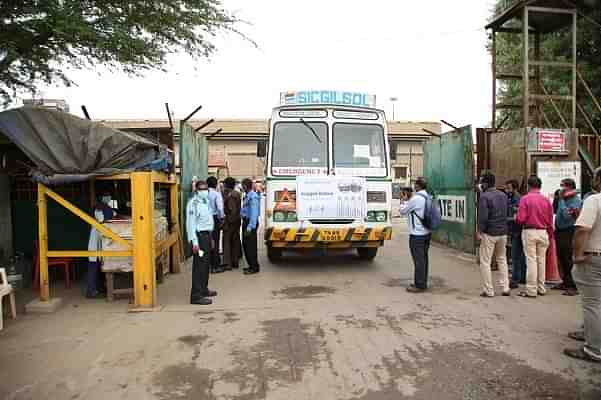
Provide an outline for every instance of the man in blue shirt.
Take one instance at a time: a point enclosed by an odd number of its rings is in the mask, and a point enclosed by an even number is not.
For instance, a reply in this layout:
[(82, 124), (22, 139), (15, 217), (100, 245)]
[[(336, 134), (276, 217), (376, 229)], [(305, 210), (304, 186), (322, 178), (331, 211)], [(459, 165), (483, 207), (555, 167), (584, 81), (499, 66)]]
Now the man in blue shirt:
[(505, 186), (508, 199), (508, 228), (511, 240), (512, 279), (511, 277), (510, 289), (515, 289), (519, 288), (519, 284), (525, 284), (526, 274), (526, 261), (523, 247), (522, 236), (522, 226), (516, 223), (515, 220), (521, 197), (519, 191), (519, 183), (515, 180), (510, 180), (506, 182)]
[(224, 213), (223, 198), (221, 192), (217, 191), (218, 181), (213, 175), (207, 179), (207, 184), (209, 189), (208, 193), (209, 205), (214, 222), (214, 228), (212, 234), (212, 244), (210, 252), (210, 265), (212, 273), (220, 273), (225, 271), (221, 266), (220, 245), (221, 234), (224, 218)]
[(260, 270), (260, 266), (258, 262), (257, 247), (257, 231), (259, 226), (260, 206), (260, 196), (253, 190), (253, 181), (247, 178), (243, 180), (242, 185), (243, 189), (246, 194), (244, 200), (243, 206), (241, 210), (243, 239), (243, 248), (248, 267), (244, 269), (244, 275), (257, 274)]
[(209, 297), (217, 296), (217, 292), (208, 289), (209, 271), (209, 260), (211, 236), (214, 226), (213, 217), (209, 206), (208, 187), (205, 181), (197, 181), (195, 186), (196, 190), (192, 197), (188, 201), (186, 209), (186, 231), (188, 241), (192, 247), (193, 259), (191, 298), (191, 304), (204, 305), (209, 305), (213, 302)]
[(426, 206), (426, 202), (430, 197), (427, 191), (427, 184), (425, 179), (420, 177), (416, 180), (415, 185), (416, 195), (414, 193), (410, 198), (408, 192), (402, 192), (400, 212), (402, 216), (407, 216), (410, 231), (409, 244), (411, 255), (415, 266), (414, 279), (414, 283), (407, 288), (407, 291), (411, 293), (420, 293), (427, 290), (429, 271), (429, 250), (431, 238), (431, 232), (423, 226), (422, 222), (424, 218)]
[(573, 296), (578, 294), (575, 282), (572, 277), (573, 259), (573, 242), (575, 231), (575, 224), (582, 207), (582, 201), (576, 191), (576, 185), (573, 179), (568, 178), (561, 181), (559, 197), (555, 221), (555, 233), (559, 270), (562, 280), (562, 284), (555, 286), (554, 289), (565, 290), (564, 295)]

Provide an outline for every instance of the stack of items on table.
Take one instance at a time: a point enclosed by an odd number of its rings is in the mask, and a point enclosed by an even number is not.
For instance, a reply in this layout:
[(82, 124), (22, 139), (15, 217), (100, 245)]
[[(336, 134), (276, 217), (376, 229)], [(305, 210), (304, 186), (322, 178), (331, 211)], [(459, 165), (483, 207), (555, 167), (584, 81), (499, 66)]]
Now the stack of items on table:
[[(133, 272), (133, 262), (132, 257), (103, 257), (102, 271), (107, 274), (107, 296), (109, 300), (113, 299), (114, 294), (123, 293), (131, 293), (131, 289), (119, 290), (114, 290), (113, 274), (118, 273)], [(132, 228), (132, 219), (126, 219), (124, 220), (110, 220), (104, 223), (103, 225), (124, 239), (130, 241), (133, 239)], [(162, 216), (160, 212), (155, 210), (153, 221), (155, 242), (166, 239), (168, 235), (168, 225), (167, 218)], [(114, 251), (125, 250), (124, 246), (103, 235), (102, 240), (102, 249), (105, 251)], [(163, 266), (163, 271), (168, 273), (168, 262), (168, 252), (166, 251), (162, 254), (157, 254), (157, 270), (159, 270), (159, 265)]]

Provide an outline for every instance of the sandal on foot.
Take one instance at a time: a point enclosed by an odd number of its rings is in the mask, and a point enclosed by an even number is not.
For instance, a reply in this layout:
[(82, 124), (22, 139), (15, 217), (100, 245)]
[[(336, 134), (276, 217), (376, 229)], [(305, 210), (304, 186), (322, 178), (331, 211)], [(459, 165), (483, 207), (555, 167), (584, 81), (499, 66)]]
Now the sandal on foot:
[(585, 340), (584, 332), (582, 331), (574, 331), (576, 332), (572, 332), (568, 333), (568, 337), (574, 340), (584, 342)]
[(579, 349), (564, 349), (564, 354), (572, 358), (573, 358), (586, 361), (598, 363), (601, 363), (601, 359), (598, 359), (594, 358), (585, 352), (582, 348), (577, 348)]

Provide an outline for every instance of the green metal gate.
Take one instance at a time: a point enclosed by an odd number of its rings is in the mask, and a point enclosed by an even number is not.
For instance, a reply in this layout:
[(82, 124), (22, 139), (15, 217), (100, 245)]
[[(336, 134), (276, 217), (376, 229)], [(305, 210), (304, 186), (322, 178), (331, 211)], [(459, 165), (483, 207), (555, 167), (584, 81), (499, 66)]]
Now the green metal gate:
[(425, 176), (429, 183), (429, 191), (433, 193), (441, 208), (442, 220), (442, 225), (433, 235), (433, 239), (450, 247), (470, 253), (475, 254), (476, 208), (476, 194), (474, 190), (475, 175), (474, 164), (474, 152), (471, 125), (432, 138), (424, 147), (424, 164)]
[[(206, 138), (203, 134), (195, 132), (190, 124), (184, 121), (180, 121), (179, 128), (180, 178), (180, 197), (180, 208), (181, 233), (185, 243), (189, 242), (187, 241), (185, 228), (186, 224), (186, 205), (192, 193), (192, 184), (194, 177), (200, 180), (206, 180), (208, 175), (208, 142)], [(192, 256), (190, 246), (184, 246), (184, 250), (186, 257)]]

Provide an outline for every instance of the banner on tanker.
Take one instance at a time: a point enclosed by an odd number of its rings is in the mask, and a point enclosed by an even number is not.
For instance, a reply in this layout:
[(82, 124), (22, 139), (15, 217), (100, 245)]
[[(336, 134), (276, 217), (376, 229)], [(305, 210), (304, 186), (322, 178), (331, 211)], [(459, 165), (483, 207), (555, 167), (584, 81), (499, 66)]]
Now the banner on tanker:
[(359, 219), (363, 220), (367, 215), (367, 191), (365, 178), (351, 177), (321, 177), (299, 176), (297, 179), (296, 198), (297, 204), (297, 216), (299, 220), (320, 219)]

